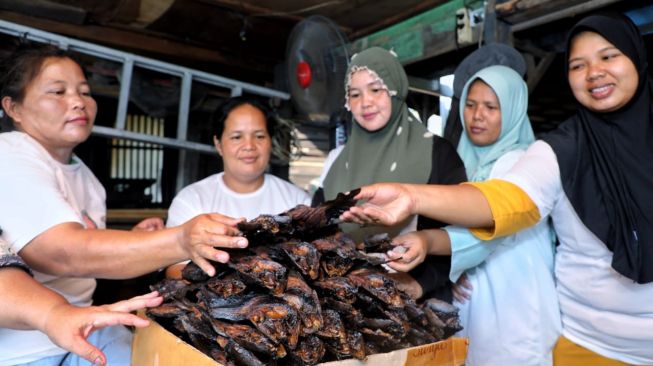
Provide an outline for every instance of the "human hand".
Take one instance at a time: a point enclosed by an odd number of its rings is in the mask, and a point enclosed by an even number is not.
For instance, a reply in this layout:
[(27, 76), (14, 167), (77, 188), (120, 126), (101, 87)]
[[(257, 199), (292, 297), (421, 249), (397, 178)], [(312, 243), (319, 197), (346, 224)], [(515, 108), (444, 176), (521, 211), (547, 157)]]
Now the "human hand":
[(402, 272), (408, 272), (424, 261), (428, 251), (428, 239), (426, 233), (419, 231), (414, 231), (395, 237), (391, 243), (396, 246), (392, 250), (387, 252), (386, 255), (390, 261), (386, 264), (395, 270)]
[(162, 219), (158, 217), (151, 217), (145, 219), (141, 221), (136, 225), (132, 229), (132, 231), (154, 231), (164, 229), (162, 228), (166, 228)]
[(396, 183), (380, 183), (367, 186), (361, 187), (361, 191), (355, 198), (358, 200), (365, 200), (364, 204), (360, 206), (354, 206), (340, 216), (340, 220), (362, 224), (380, 224), (391, 226), (399, 223), (408, 217), (412, 215), (415, 210), (416, 206), (408, 185)]
[(209, 262), (209, 260), (225, 263), (229, 261), (229, 254), (221, 250), (215, 249), (215, 247), (229, 248), (247, 248), (248, 242), (245, 237), (239, 236), (240, 232), (236, 226), (239, 222), (244, 221), (244, 218), (236, 219), (216, 213), (198, 215), (180, 226), (182, 230), (182, 236), (178, 242), (182, 245), (182, 249), (186, 252), (187, 256), (211, 277), (215, 274), (215, 270)]
[(423, 290), (421, 286), (412, 276), (407, 273), (401, 272), (397, 272), (385, 274), (394, 280), (398, 289), (402, 290), (412, 298), (416, 300), (423, 296)]
[(466, 274), (462, 274), (459, 278), (453, 286), (452, 285), (453, 296), (456, 301), (462, 304), (469, 300), (471, 298), (471, 294), (473, 287), (467, 278)]
[(87, 341), (88, 336), (94, 331), (108, 326), (121, 325), (144, 327), (148, 325), (149, 321), (128, 312), (147, 307), (154, 307), (160, 305), (163, 299), (156, 291), (148, 294), (104, 306), (79, 307), (63, 302), (53, 307), (46, 316), (42, 331), (47, 334), (52, 341), (59, 346), (72, 352), (89, 361), (94, 365), (107, 365), (107, 358), (102, 351)]

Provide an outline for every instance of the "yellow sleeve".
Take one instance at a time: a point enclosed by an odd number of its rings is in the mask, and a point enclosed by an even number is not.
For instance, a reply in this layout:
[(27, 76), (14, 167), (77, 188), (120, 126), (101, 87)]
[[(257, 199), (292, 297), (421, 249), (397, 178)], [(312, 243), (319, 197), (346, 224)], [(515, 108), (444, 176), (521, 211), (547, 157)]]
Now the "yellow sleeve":
[(540, 215), (539, 210), (535, 204), (527, 194), (521, 188), (514, 184), (509, 182), (497, 179), (493, 179), (483, 182), (469, 182), (463, 184), (469, 184), (479, 189), (484, 195), (488, 201), (492, 212), (495, 225), (489, 228), (476, 228), (470, 229), (471, 233), (482, 240), (489, 240), (499, 237), (511, 235), (521, 230), (534, 225), (540, 220)]

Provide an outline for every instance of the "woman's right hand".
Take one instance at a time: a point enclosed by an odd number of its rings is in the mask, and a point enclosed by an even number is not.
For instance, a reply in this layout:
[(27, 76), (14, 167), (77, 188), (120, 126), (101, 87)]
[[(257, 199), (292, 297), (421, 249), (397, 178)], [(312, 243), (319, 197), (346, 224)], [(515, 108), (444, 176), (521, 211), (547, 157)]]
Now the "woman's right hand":
[(186, 253), (188, 258), (194, 262), (211, 277), (215, 274), (215, 270), (208, 260), (224, 263), (229, 262), (229, 254), (224, 251), (216, 249), (216, 247), (227, 248), (244, 248), (248, 246), (248, 242), (246, 238), (238, 235), (241, 234), (236, 225), (244, 220), (244, 218), (236, 219), (216, 213), (199, 215), (185, 223), (181, 225), (182, 231), (182, 237), (180, 241), (182, 248)]

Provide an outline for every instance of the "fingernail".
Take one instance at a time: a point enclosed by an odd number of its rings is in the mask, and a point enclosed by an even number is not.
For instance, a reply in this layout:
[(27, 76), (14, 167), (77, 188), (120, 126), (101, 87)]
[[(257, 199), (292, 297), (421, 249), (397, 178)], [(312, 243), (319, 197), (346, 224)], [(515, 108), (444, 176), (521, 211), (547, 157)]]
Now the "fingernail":
[(93, 364), (94, 366), (98, 366), (102, 365), (102, 362), (101, 357), (97, 357), (94, 362)]
[(237, 244), (238, 247), (243, 248), (244, 248), (248, 246), (248, 244), (247, 240), (241, 239), (239, 240), (238, 240), (236, 244)]

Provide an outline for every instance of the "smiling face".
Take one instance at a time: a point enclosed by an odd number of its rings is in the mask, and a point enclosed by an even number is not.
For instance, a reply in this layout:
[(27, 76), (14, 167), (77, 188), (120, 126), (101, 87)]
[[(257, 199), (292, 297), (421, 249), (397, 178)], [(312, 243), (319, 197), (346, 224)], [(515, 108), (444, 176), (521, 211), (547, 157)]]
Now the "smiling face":
[(222, 156), (224, 168), (224, 181), (232, 190), (242, 193), (254, 191), (263, 184), (264, 174), (269, 162), (271, 151), (271, 138), (267, 130), (265, 114), (250, 104), (243, 104), (232, 110), (227, 117), (224, 123), (224, 129), (219, 139), (214, 135), (214, 143), (218, 152)]
[(570, 49), (568, 64), (568, 78), (571, 89), (576, 99), (584, 106), (593, 111), (602, 113), (616, 111), (628, 103), (636, 92), (639, 80), (638, 73), (634, 64), (626, 55), (599, 34), (592, 32), (581, 32), (573, 38)]
[(43, 61), (40, 72), (26, 86), (23, 100), (19, 103), (6, 96), (2, 101), (3, 107), (8, 114), (12, 118), (17, 129), (26, 133), (35, 139), (57, 160), (63, 163), (68, 163), (75, 146), (89, 138), (97, 111), (96, 103), (90, 94), (90, 88), (84, 75), (79, 65), (69, 58), (51, 57)]
[(376, 78), (367, 70), (358, 70), (352, 74), (348, 91), (348, 106), (358, 124), (367, 131), (374, 132), (384, 127), (388, 122), (392, 113), (391, 100), (389, 93), (380, 80)]
[(477, 146), (487, 146), (492, 144), (497, 141), (501, 134), (502, 118), (499, 100), (491, 87), (479, 79), (473, 82), (469, 89), (463, 112), (466, 132), (470, 140)]

